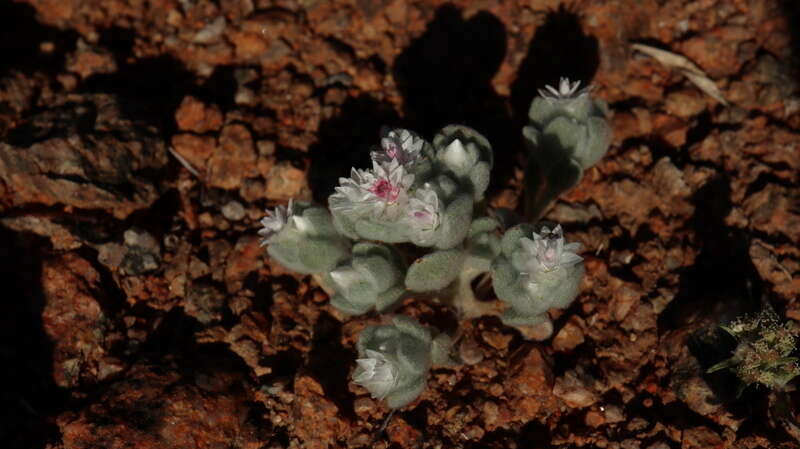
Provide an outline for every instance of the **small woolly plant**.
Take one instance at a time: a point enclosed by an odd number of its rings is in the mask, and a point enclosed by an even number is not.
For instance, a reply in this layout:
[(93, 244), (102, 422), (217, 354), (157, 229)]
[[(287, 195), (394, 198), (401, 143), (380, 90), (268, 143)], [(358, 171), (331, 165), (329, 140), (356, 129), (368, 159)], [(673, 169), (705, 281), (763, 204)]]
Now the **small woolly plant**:
[[(451, 304), (461, 320), (488, 314), (499, 315), (505, 324), (519, 328), (524, 337), (544, 335), (529, 332), (532, 326), (551, 325), (547, 309), (567, 307), (577, 296), (584, 269), (578, 243), (566, 243), (560, 226), (549, 227), (521, 224), (505, 231), (484, 200), (494, 159), (491, 143), (476, 130), (460, 125), (449, 125), (440, 130), (430, 141), (408, 129), (385, 129), (378, 145), (371, 153), (371, 169), (353, 168), (349, 178), (342, 178), (328, 201), (328, 208), (295, 202), (267, 211), (260, 234), (271, 258), (297, 273), (312, 274), (331, 295), (331, 305), (346, 315), (392, 311), (407, 296)], [(530, 123), (522, 130), (530, 153), (525, 187), (537, 218), (554, 197), (576, 183), (582, 172), (605, 154), (610, 140), (605, 104), (590, 97), (587, 89), (578, 90), (579, 84), (563, 79), (557, 90), (549, 86), (531, 103)], [(359, 340), (359, 366), (354, 380), (395, 409), (413, 400), (424, 386), (423, 378), (437, 351), (435, 341), (419, 325), (398, 316), (392, 325), (366, 329)], [(487, 292), (490, 277), (497, 297), (508, 305), (503, 313), (495, 303), (479, 300), (472, 286), (479, 285)]]
[(721, 328), (737, 340), (737, 345), (731, 357), (710, 367), (707, 372), (711, 373), (723, 369), (731, 369), (741, 381), (739, 393), (750, 384), (760, 384), (772, 390), (781, 390), (794, 378), (800, 375), (800, 365), (797, 358), (791, 355), (795, 350), (798, 331), (792, 322), (781, 323), (775, 312), (770, 309), (764, 309), (757, 315), (738, 319)]
[(367, 389), (375, 399), (386, 399), (388, 406), (393, 409), (402, 407), (416, 399), (425, 388), (427, 372), (434, 365), (451, 365), (449, 354), (450, 340), (446, 334), (440, 334), (433, 338), (430, 331), (412, 319), (404, 316), (395, 316), (391, 325), (382, 325), (367, 327), (359, 336), (357, 347), (358, 352), (357, 367), (353, 375), (353, 381)]
[(540, 96), (533, 101), (529, 110), (529, 124), (523, 128), (523, 135), (529, 152), (528, 165), (526, 169), (526, 216), (536, 220), (552, 200), (560, 194), (577, 184), (585, 170), (598, 162), (606, 152), (610, 143), (612, 134), (608, 119), (608, 108), (605, 102), (589, 95), (590, 88), (580, 89), (580, 81), (571, 82), (565, 78), (561, 78), (558, 89), (548, 86), (539, 92)]
[(501, 243), (502, 251), (492, 264), (492, 274), (494, 289), (498, 296), (508, 301), (511, 306), (501, 317), (505, 324), (531, 326), (550, 321), (546, 311), (551, 308), (564, 308), (570, 304), (578, 294), (580, 281), (584, 272), (582, 258), (575, 253), (581, 246), (577, 243), (565, 243), (560, 225), (551, 230), (544, 225), (538, 234), (531, 225), (521, 224), (506, 232)]

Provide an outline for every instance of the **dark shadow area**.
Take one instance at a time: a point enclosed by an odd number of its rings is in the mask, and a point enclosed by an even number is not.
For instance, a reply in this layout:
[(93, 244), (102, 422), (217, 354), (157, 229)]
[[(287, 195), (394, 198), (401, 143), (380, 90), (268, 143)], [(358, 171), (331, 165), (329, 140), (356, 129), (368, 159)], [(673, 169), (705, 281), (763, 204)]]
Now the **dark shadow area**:
[(200, 87), (195, 84), (196, 75), (188, 70), (181, 61), (165, 55), (147, 58), (136, 58), (133, 52), (135, 35), (133, 30), (113, 27), (101, 31), (98, 45), (113, 54), (118, 68), (114, 73), (92, 75), (78, 85), (76, 91), (82, 93), (103, 93), (114, 95), (124, 116), (132, 121), (156, 127), (164, 137), (170, 136), (177, 130), (174, 115), (184, 96), (193, 95), (204, 101), (212, 101), (224, 98), (231, 103), (233, 95), (228, 78), (233, 78), (231, 73), (213, 73), (207, 82), (207, 86)]
[(341, 362), (355, 360), (355, 354), (350, 350), (344, 347), (341, 342), (341, 333), (342, 323), (328, 313), (322, 312), (314, 325), (312, 346), (308, 356), (308, 369), (313, 375), (316, 380), (320, 382), (327, 397), (334, 401), (339, 409), (348, 419), (357, 420), (353, 404), (353, 395), (348, 391), (350, 364)]
[(495, 166), (492, 176), (493, 183), (504, 182), (510, 177), (513, 170), (514, 154), (518, 148), (520, 130), (513, 127), (505, 100), (496, 93), (491, 83), (506, 54), (506, 31), (502, 22), (490, 13), (482, 11), (465, 20), (460, 9), (453, 5), (447, 4), (438, 9), (433, 20), (428, 24), (425, 32), (411, 43), (398, 57), (392, 70), (404, 100), (404, 126), (417, 132), (427, 139), (431, 139), (436, 131), (449, 124), (461, 124), (472, 127), (487, 137), (494, 150)]
[(28, 116), (24, 122), (10, 131), (4, 140), (11, 145), (19, 147), (29, 147), (34, 144), (53, 138), (64, 138), (76, 134), (81, 135), (94, 133), (95, 125), (99, 113), (97, 104), (90, 101), (68, 101), (63, 104), (51, 105), (46, 109), (38, 111)]
[(15, 449), (42, 448), (48, 443), (58, 443), (59, 432), (51, 418), (62, 410), (68, 398), (66, 393), (53, 382), (52, 362), (54, 347), (43, 330), (42, 315), (45, 302), (40, 280), (42, 271), (39, 249), (42, 245), (39, 239), (16, 233), (0, 227), (0, 247), (5, 250), (4, 257), (0, 258), (0, 283), (3, 289), (0, 302), (0, 382), (0, 437), (4, 447)]
[(490, 83), (505, 56), (506, 48), (506, 33), (504, 25), (494, 16), (486, 12), (481, 12), (466, 20), (462, 16), (461, 9), (448, 4), (439, 8), (423, 35), (413, 41), (397, 58), (393, 70), (399, 88), (404, 98), (405, 124), (429, 139), (440, 127), (454, 123), (465, 124), (487, 134), (507, 117), (500, 98), (494, 91)]
[(791, 59), (790, 63), (794, 73), (795, 83), (800, 83), (800, 25), (800, 3), (795, 0), (781, 0), (781, 6), (784, 13), (787, 25), (786, 27), (790, 33), (791, 43)]
[(667, 330), (695, 325), (699, 328), (711, 326), (714, 332), (719, 325), (745, 313), (752, 313), (760, 309), (762, 289), (762, 282), (749, 256), (749, 238), (740, 231), (727, 227), (724, 221), (732, 207), (730, 181), (726, 176), (718, 176), (708, 182), (696, 192), (692, 200), (695, 207), (695, 214), (691, 222), (695, 230), (697, 243), (700, 247), (700, 252), (693, 265), (682, 273), (678, 292), (675, 298), (659, 317), (659, 328), (662, 333)]
[[(56, 74), (63, 70), (65, 56), (75, 48), (78, 35), (75, 31), (64, 31), (56, 28), (43, 25), (36, 20), (36, 9), (28, 5), (7, 0), (0, 3), (0, 65), (0, 79), (14, 71), (30, 74), (36, 71), (41, 71), (51, 74)], [(51, 43), (53, 47), (49, 52), (42, 51), (41, 46), (45, 43)]]
[[(686, 342), (691, 354), (699, 363), (704, 378), (714, 393), (714, 396), (726, 404), (736, 400), (740, 384), (737, 377), (733, 371), (726, 369), (708, 373), (708, 369), (717, 363), (729, 358), (736, 346), (735, 339), (719, 328), (701, 328), (690, 335)], [(682, 380), (676, 379), (672, 382), (677, 385), (685, 384)], [(729, 407), (730, 410), (742, 415), (742, 410), (736, 410)], [(741, 397), (748, 397), (747, 392)]]
[[(495, 92), (491, 83), (506, 54), (506, 29), (500, 20), (488, 12), (480, 12), (466, 19), (459, 8), (450, 3), (439, 8), (423, 34), (412, 42), (397, 58), (392, 70), (404, 100), (403, 119), (399, 119), (390, 106), (366, 96), (346, 100), (337, 116), (320, 123), (319, 142), (311, 147), (309, 178), (316, 202), (324, 202), (338, 184), (338, 178), (349, 176), (350, 167), (369, 167), (369, 148), (379, 144), (381, 126), (400, 126), (416, 131), (429, 140), (444, 126), (455, 123), (472, 127), (487, 137), (493, 146), (495, 161), (492, 177), (492, 186), (505, 185), (512, 175), (518, 153), (522, 147), (520, 127), (526, 120), (528, 106), (540, 88), (547, 84), (556, 84), (562, 75), (589, 82), (596, 72), (599, 61), (597, 40), (583, 34), (578, 16), (564, 9), (552, 12), (531, 43), (530, 50), (512, 90), (512, 111), (505, 100)], [(559, 65), (541, 62), (559, 60)]]
[[(167, 401), (175, 398), (192, 402), (211, 401), (218, 396), (245, 398), (244, 384), (249, 369), (241, 358), (231, 352), (227, 344), (201, 344), (196, 342), (194, 333), (203, 327), (198, 321), (185, 315), (181, 309), (176, 308), (164, 315), (160, 325), (149, 337), (125, 373), (113, 381), (92, 386), (83, 390), (84, 398), (74, 408), (82, 411), (88, 423), (101, 432), (124, 435), (139, 432), (156, 433), (168, 423), (164, 421), (184, 418), (174, 416)], [(254, 420), (253, 411), (264, 411), (258, 404), (248, 404), (254, 407), (245, 419)], [(185, 393), (180, 392), (182, 387), (186, 387)]]
[(121, 64), (117, 72), (92, 76), (79, 86), (78, 91), (86, 93), (104, 93), (114, 95), (124, 116), (136, 122), (156, 127), (164, 137), (176, 132), (174, 116), (176, 110), (183, 98), (188, 92), (194, 75), (185, 70), (180, 62), (169, 57), (161, 56), (156, 58), (140, 59), (131, 65)]
[[(739, 395), (740, 382), (734, 373), (729, 370), (706, 373), (710, 367), (730, 357), (736, 345), (735, 340), (720, 329), (720, 325), (742, 316), (755, 314), (763, 308), (765, 288), (749, 254), (750, 236), (744, 232), (726, 225), (725, 218), (732, 208), (730, 180), (727, 176), (721, 175), (712, 179), (696, 192), (693, 198), (695, 214), (691, 222), (696, 234), (696, 244), (701, 248), (694, 264), (683, 271), (676, 296), (658, 318), (659, 334), (671, 331), (686, 331), (685, 343), (691, 354), (698, 361), (700, 373), (713, 393), (714, 400), (722, 402), (731, 413), (740, 418), (750, 417), (746, 423), (765, 422), (764, 389), (747, 388)], [(697, 376), (693, 370), (685, 373), (676, 370), (671, 376), (672, 387), (686, 383), (682, 376)], [(770, 434), (775, 431), (763, 429)]]
[[(430, 413), (431, 404), (427, 401), (421, 401), (412, 409), (398, 414), (414, 429), (419, 431), (423, 439), (427, 428), (429, 427), (428, 421), (428, 417)], [(383, 436), (388, 436), (385, 432)]]
[[(691, 223), (695, 230), (700, 252), (693, 265), (683, 271), (676, 296), (659, 317), (658, 323), (660, 335), (672, 330), (688, 330), (686, 342), (692, 354), (697, 360), (703, 372), (716, 363), (729, 357), (735, 343), (721, 331), (719, 326), (745, 314), (752, 314), (761, 309), (762, 282), (749, 256), (749, 237), (741, 231), (727, 227), (724, 221), (732, 208), (730, 182), (726, 176), (719, 176), (712, 179), (696, 192), (693, 198), (695, 213)], [(729, 372), (718, 372), (704, 376), (717, 397), (727, 402), (736, 398), (737, 380)]]
[(349, 177), (351, 167), (370, 168), (369, 150), (380, 143), (380, 131), (383, 126), (398, 125), (399, 117), (391, 106), (365, 94), (355, 98), (349, 98), (342, 104), (339, 114), (320, 123), (317, 142), (309, 147), (310, 163), (308, 177), (314, 200), (321, 204), (326, 204), (328, 196), (333, 193), (340, 177)]
[(552, 447), (550, 443), (551, 439), (551, 434), (550, 430), (546, 425), (534, 420), (529, 422), (522, 427), (517, 438), (517, 442), (520, 447), (545, 448)]
[(546, 85), (557, 86), (561, 77), (568, 77), (571, 81), (580, 80), (582, 86), (588, 86), (595, 75), (599, 66), (599, 47), (597, 39), (584, 33), (581, 24), (581, 20), (577, 13), (570, 11), (562, 5), (559, 9), (549, 12), (544, 19), (544, 23), (537, 28), (526, 55), (517, 72), (517, 77), (511, 87), (511, 102), (516, 129), (520, 127), (527, 121), (528, 111), (531, 102)]

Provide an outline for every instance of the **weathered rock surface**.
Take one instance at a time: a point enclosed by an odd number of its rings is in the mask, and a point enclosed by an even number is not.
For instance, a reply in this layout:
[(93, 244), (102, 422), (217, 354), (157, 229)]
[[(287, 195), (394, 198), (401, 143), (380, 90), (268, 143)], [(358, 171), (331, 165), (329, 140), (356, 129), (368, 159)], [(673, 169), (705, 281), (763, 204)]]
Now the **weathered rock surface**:
[(124, 219), (132, 213), (152, 205), (158, 198), (162, 189), (159, 176), (168, 161), (164, 143), (153, 132), (124, 118), (112, 97), (105, 95), (76, 96), (67, 94), (48, 109), (29, 118), (24, 125), (13, 132), (5, 142), (0, 142), (0, 182), (8, 193), (4, 198), (6, 207), (50, 206), (57, 205), (67, 209), (101, 210), (118, 219)]

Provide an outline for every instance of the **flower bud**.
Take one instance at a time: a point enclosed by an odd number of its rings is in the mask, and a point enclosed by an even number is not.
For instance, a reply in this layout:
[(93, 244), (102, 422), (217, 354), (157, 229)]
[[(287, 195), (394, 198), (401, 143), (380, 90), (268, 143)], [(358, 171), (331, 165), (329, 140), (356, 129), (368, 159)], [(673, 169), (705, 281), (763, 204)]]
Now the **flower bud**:
[(379, 399), (384, 399), (394, 388), (398, 380), (398, 369), (385, 355), (379, 352), (367, 349), (365, 351), (366, 358), (360, 358), (356, 360), (358, 366), (353, 375), (353, 382), (362, 386), (367, 389), (374, 398)]
[(359, 335), (357, 346), (359, 356), (358, 365), (353, 374), (353, 382), (363, 386), (377, 399), (386, 399), (389, 407), (394, 409), (402, 407), (416, 399), (425, 387), (427, 373), (434, 362), (438, 364), (449, 364), (449, 351), (450, 339), (442, 334), (433, 339), (429, 330), (410, 318), (403, 316), (395, 316), (391, 325), (381, 325), (368, 327)]
[(324, 208), (313, 206), (307, 203), (296, 203), (290, 201), (288, 207), (278, 206), (274, 209), (266, 211), (266, 216), (261, 220), (262, 228), (258, 233), (263, 237), (262, 246), (267, 246), (268, 254), (287, 268), (305, 274), (320, 273), (328, 271), (349, 255), (350, 242), (336, 231), (330, 213)]
[(465, 188), (472, 192), (476, 201), (482, 199), (489, 182), (489, 177), (493, 162), (493, 152), (490, 144), (485, 137), (473, 129), (465, 126), (451, 125), (440, 130), (434, 138), (433, 143), (435, 150), (435, 158), (445, 172), (449, 172), (463, 184)]
[(364, 313), (374, 308), (381, 312), (396, 303), (402, 296), (405, 290), (403, 282), (405, 274), (405, 269), (398, 254), (392, 249), (385, 245), (366, 242), (360, 242), (353, 247), (351, 259), (346, 263), (337, 267), (328, 273), (325, 279), (326, 284), (332, 287), (337, 292), (331, 299), (332, 305), (344, 313), (355, 315)]

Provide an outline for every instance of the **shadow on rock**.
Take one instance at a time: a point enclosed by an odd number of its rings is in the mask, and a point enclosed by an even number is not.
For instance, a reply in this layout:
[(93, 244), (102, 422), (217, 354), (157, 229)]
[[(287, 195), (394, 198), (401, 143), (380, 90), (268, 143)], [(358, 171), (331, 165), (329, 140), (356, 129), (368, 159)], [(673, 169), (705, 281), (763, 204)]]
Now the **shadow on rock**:
[(53, 357), (54, 347), (44, 332), (42, 318), (45, 301), (41, 286), (41, 262), (37, 256), (38, 248), (37, 241), (29, 239), (0, 227), (0, 246), (6, 250), (7, 257), (0, 259), (0, 279), (4, 291), (2, 304), (0, 304), (0, 367), (0, 401), (3, 405), (0, 409), (0, 439), (7, 448), (42, 448), (57, 441), (58, 430), (49, 418), (60, 412), (67, 400), (66, 392), (55, 385), (53, 371)]
[(513, 127), (504, 100), (494, 90), (490, 82), (497, 72), (506, 54), (506, 30), (501, 21), (488, 12), (480, 12), (465, 20), (460, 9), (448, 3), (439, 8), (423, 34), (412, 42), (398, 57), (393, 68), (393, 72), (404, 101), (404, 126), (416, 131), (429, 140), (443, 126), (456, 123), (470, 126), (485, 135), (492, 144), (495, 154), (495, 168), (492, 178), (495, 182), (507, 179), (511, 174), (514, 150), (519, 147), (519, 130)]
[(699, 364), (700, 373), (716, 397), (726, 401), (735, 399), (737, 379), (728, 372), (706, 374), (706, 370), (716, 363), (729, 357), (734, 342), (720, 330), (719, 326), (745, 314), (752, 314), (760, 309), (763, 289), (762, 281), (749, 256), (749, 237), (740, 231), (729, 227), (724, 222), (732, 207), (730, 181), (727, 177), (720, 176), (711, 180), (694, 194), (695, 214), (692, 221), (700, 251), (694, 263), (682, 273), (679, 288), (675, 297), (659, 317), (659, 333), (663, 335), (671, 331), (685, 334), (689, 351)]
[[(115, 96), (124, 115), (133, 121), (147, 124), (160, 130), (165, 137), (174, 133), (176, 129), (174, 114), (185, 95), (192, 94), (201, 98), (203, 92), (212, 92), (224, 86), (218, 82), (205, 88), (197, 87), (194, 82), (196, 75), (190, 71), (178, 60), (166, 55), (148, 58), (136, 58), (133, 52), (134, 40), (134, 31), (117, 28), (108, 28), (101, 33), (98, 45), (112, 53), (116, 61), (117, 69), (111, 73), (99, 73), (88, 77), (77, 88), (77, 92), (96, 93), (107, 93)], [(224, 95), (234, 96), (229, 88), (216, 93), (215, 98), (220, 98)], [(216, 80), (213, 73), (209, 80)]]
[(367, 95), (362, 95), (355, 98), (350, 98), (343, 103), (338, 114), (322, 122), (317, 133), (319, 140), (309, 148), (311, 164), (308, 173), (309, 185), (311, 186), (314, 200), (321, 204), (326, 204), (328, 196), (333, 193), (340, 177), (349, 177), (351, 167), (364, 168), (370, 167), (369, 149), (380, 142), (380, 131), (383, 126), (398, 125), (399, 117), (392, 107)]
[[(61, 72), (64, 66), (65, 56), (75, 48), (78, 35), (75, 31), (63, 31), (53, 27), (43, 25), (36, 20), (36, 10), (28, 5), (10, 1), (0, 2), (0, 53), (2, 57), (0, 61), (0, 79), (12, 71), (17, 71), (29, 75), (35, 71), (41, 70), (54, 75)], [(51, 50), (43, 51), (43, 45), (52, 46)]]
[(471, 126), (486, 134), (495, 134), (497, 125), (507, 118), (500, 99), (491, 86), (491, 80), (497, 71), (506, 53), (506, 35), (504, 26), (495, 16), (482, 11), (465, 21), (459, 9), (451, 5), (445, 5), (439, 9), (423, 35), (412, 42), (397, 59), (393, 71), (404, 100), (404, 113), (406, 124), (429, 138), (440, 128), (448, 124), (457, 123)]
[(355, 358), (353, 353), (342, 345), (341, 340), (342, 323), (327, 313), (322, 313), (315, 324), (313, 345), (308, 356), (308, 368), (315, 378), (322, 385), (327, 397), (334, 401), (341, 413), (351, 419), (356, 419), (353, 403), (353, 395), (348, 391), (350, 363), (342, 363), (343, 360), (351, 360)]
[(783, 0), (781, 3), (782, 10), (783, 9), (791, 39), (791, 63), (794, 70), (795, 78), (800, 83), (800, 29), (797, 25), (800, 21), (800, 4), (795, 0)]

